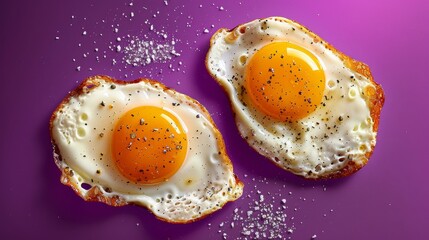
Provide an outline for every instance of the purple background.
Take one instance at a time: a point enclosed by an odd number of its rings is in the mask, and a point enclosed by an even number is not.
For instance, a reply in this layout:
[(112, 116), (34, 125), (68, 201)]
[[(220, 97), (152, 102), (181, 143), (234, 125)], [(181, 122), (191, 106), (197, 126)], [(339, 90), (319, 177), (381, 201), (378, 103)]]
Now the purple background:
[[(265, 195), (265, 202), (277, 206), (282, 198), (287, 199), (288, 227), (294, 226), (294, 233), (283, 235), (292, 239), (310, 239), (314, 234), (320, 239), (427, 239), (429, 235), (429, 190), (427, 174), (429, 167), (427, 154), (429, 131), (428, 71), (429, 41), (429, 4), (425, 0), (389, 1), (362, 0), (358, 1), (247, 1), (168, 1), (168, 6), (162, 1), (58, 1), (10, 1), (1, 7), (1, 69), (3, 90), (1, 94), (1, 138), (0, 181), (1, 185), (0, 210), (0, 239), (54, 238), (65, 239), (87, 238), (114, 239), (221, 239), (224, 232), (231, 239), (241, 236), (242, 229), (236, 221), (236, 228), (218, 226), (223, 222), (230, 222), (234, 209), (248, 210), (248, 205), (258, 199), (256, 189)], [(97, 74), (105, 74), (119, 79), (154, 78), (200, 101), (211, 113), (224, 138), (237, 175), (245, 184), (245, 191), (242, 198), (201, 221), (185, 225), (174, 225), (158, 221), (145, 209), (135, 206), (116, 208), (99, 203), (85, 202), (59, 181), (60, 173), (53, 162), (48, 125), (51, 113), (64, 97), (85, 78)], [(377, 146), (369, 164), (358, 173), (348, 178), (326, 181), (307, 181), (281, 170), (251, 150), (237, 132), (226, 95), (205, 70), (204, 59), (212, 33), (220, 27), (231, 28), (242, 23), (267, 16), (283, 16), (297, 21), (312, 30), (341, 51), (369, 65), (376, 81), (381, 84), (386, 94), (386, 102), (382, 111)], [(115, 44), (115, 38), (127, 35), (139, 36), (149, 32), (146, 19), (159, 29), (178, 39), (176, 46), (181, 56), (172, 60), (174, 72), (165, 64), (152, 64), (145, 67), (131, 67), (121, 62), (122, 55), (107, 48)], [(280, 193), (283, 197), (269, 198), (269, 193)], [(118, 27), (119, 33), (113, 31), (112, 24)], [(95, 56), (107, 56), (98, 62)], [(201, 32), (206, 28), (210, 30), (209, 35)], [(119, 62), (112, 66), (113, 57)], [(136, 15), (132, 18), (128, 17), (132, 11)], [(81, 66), (81, 71), (76, 71), (77, 66)], [(156, 74), (162, 68), (163, 74)]]

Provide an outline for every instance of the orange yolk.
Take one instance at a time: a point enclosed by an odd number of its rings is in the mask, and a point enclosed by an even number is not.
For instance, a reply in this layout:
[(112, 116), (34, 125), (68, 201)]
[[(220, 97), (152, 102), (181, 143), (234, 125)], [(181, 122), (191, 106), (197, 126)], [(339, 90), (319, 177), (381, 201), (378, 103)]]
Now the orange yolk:
[(136, 183), (145, 184), (156, 184), (167, 180), (176, 173), (183, 163), (185, 159), (187, 151), (187, 136), (178, 118), (171, 113), (159, 107), (147, 106), (141, 106), (133, 109), (124, 114), (119, 120), (114, 130), (112, 144), (112, 151), (115, 161), (117, 167), (123, 176)]
[(316, 57), (309, 51), (299, 46), (285, 42), (275, 42), (267, 45), (257, 51), (250, 60), (246, 69), (245, 82), (245, 86), (250, 97), (259, 110), (272, 117), (278, 120), (285, 121), (299, 120), (305, 117), (315, 110), (322, 100), (325, 87), (325, 76), (321, 65)]

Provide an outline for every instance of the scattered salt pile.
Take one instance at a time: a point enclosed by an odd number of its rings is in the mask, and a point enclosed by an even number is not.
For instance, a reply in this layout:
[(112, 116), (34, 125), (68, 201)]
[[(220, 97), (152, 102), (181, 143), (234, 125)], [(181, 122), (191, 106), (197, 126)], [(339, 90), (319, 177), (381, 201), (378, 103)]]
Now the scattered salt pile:
[(133, 66), (144, 66), (148, 65), (152, 63), (166, 63), (174, 57), (180, 56), (180, 54), (174, 49), (175, 41), (161, 43), (151, 40), (143, 40), (138, 37), (134, 36), (124, 48), (122, 51), (124, 54), (123, 60), (126, 63)]

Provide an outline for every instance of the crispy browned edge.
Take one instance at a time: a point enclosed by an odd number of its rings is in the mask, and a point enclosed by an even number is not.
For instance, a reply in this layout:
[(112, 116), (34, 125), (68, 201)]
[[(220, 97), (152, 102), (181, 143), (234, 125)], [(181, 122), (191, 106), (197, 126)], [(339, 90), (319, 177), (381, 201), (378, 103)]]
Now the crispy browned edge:
[[(60, 162), (61, 160), (61, 155), (58, 147), (53, 138), (52, 132), (53, 126), (53, 121), (58, 113), (62, 109), (64, 105), (68, 103), (72, 97), (76, 96), (82, 93), (85, 87), (98, 86), (99, 82), (93, 81), (96, 79), (102, 79), (109, 83), (124, 85), (132, 83), (144, 82), (153, 85), (157, 85), (164, 91), (170, 91), (177, 92), (173, 89), (168, 87), (157, 81), (145, 78), (141, 78), (130, 81), (119, 80), (103, 75), (96, 75), (86, 79), (75, 89), (70, 92), (61, 102), (56, 108), (52, 114), (50, 119), (49, 126), (51, 141), (54, 149), (54, 153), (58, 154)], [(97, 186), (93, 186), (89, 191), (87, 197), (83, 196), (75, 185), (69, 180), (73, 174), (72, 170), (66, 168), (62, 169), (59, 163), (55, 163), (62, 173), (61, 180), (62, 183), (72, 188), (74, 192), (86, 201), (92, 201), (101, 202), (111, 206), (117, 207), (131, 204), (127, 202), (116, 195), (111, 197), (104, 196)], [(217, 140), (223, 160), (223, 164), (226, 164), (233, 173), (233, 168), (232, 163), (228, 156), (223, 138), (207, 109), (195, 99), (183, 94), (186, 98), (186, 100), (196, 104), (214, 127), (215, 136)], [(204, 218), (217, 210), (215, 209), (200, 217), (186, 221), (172, 221), (168, 219), (162, 218), (156, 215), (147, 207), (134, 203), (130, 203), (136, 205), (141, 206), (149, 210), (157, 219), (174, 224), (184, 224), (194, 222)], [(243, 188), (244, 184), (238, 178), (234, 173), (235, 182), (236, 180), (237, 187)], [(220, 210), (228, 201), (219, 207)], [(238, 199), (241, 196), (237, 196)]]
[[(375, 92), (367, 92), (371, 97), (368, 103), (370, 110), (370, 115), (374, 122), (373, 127), (374, 132), (378, 131), (379, 122), (381, 110), (385, 100), (384, 92), (380, 84), (375, 82), (368, 66), (364, 63), (356, 60), (337, 50), (330, 44), (304, 26), (292, 20), (281, 17), (268, 17), (270, 18), (258, 19), (253, 21), (262, 21), (272, 19), (283, 22), (291, 23), (299, 25), (301, 29), (313, 37), (315, 42), (322, 41), (327, 49), (328, 49), (335, 53), (346, 65), (346, 66), (364, 76), (370, 80), (375, 85)], [(354, 161), (349, 161), (343, 168), (328, 175), (319, 176), (318, 178), (306, 178), (305, 176), (297, 175), (307, 179), (330, 179), (348, 176), (356, 172), (366, 165), (374, 150), (374, 146), (373, 145), (371, 151), (366, 154), (366, 162), (361, 165), (357, 165)], [(222, 28), (213, 34), (210, 40), (210, 47), (206, 57), (205, 64), (208, 72), (221, 86), (226, 94), (228, 94), (226, 87), (219, 80), (214, 73), (211, 72), (209, 68), (209, 53), (211, 48), (214, 44), (215, 38), (216, 35), (223, 31), (227, 31), (229, 33), (234, 31), (243, 24), (242, 24), (230, 29)], [(270, 161), (280, 168), (284, 169), (282, 166), (274, 161)], [(231, 109), (234, 111), (231, 100), (229, 97)], [(249, 144), (255, 151), (259, 153), (255, 147)], [(233, 117), (236, 117), (235, 112)]]

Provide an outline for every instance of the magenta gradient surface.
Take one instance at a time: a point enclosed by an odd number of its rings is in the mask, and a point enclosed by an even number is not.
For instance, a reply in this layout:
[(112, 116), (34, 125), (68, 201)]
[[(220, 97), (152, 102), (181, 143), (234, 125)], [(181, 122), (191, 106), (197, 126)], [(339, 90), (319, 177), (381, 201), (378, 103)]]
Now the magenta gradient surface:
[[(235, 209), (247, 212), (262, 193), (265, 198), (264, 203), (280, 206), (282, 198), (287, 200), (285, 211), (288, 215), (282, 235), (284, 239), (311, 239), (314, 234), (317, 239), (390, 239), (429, 239), (429, 192), (428, 179), (429, 159), (427, 155), (429, 131), (428, 63), (429, 49), (429, 3), (423, 0), (395, 1), (382, 0), (342, 1), (338, 0), (268, 1), (178, 1), (174, 0), (162, 1), (61, 1), (48, 0), (44, 1), (10, 1), (1, 5), (1, 69), (3, 90), (0, 95), (2, 132), (1, 137), (0, 181), (1, 185), (0, 212), (0, 239), (223, 239), (244, 238), (242, 222), (231, 219)], [(83, 201), (69, 188), (59, 183), (60, 173), (53, 161), (48, 125), (51, 113), (64, 97), (85, 78), (96, 74), (102, 74), (125, 80), (147, 77), (159, 80), (163, 83), (200, 101), (210, 112), (223, 136), (237, 176), (246, 184), (243, 197), (203, 220), (188, 225), (174, 225), (159, 221), (146, 210), (137, 206), (113, 207), (98, 203)], [(301, 23), (343, 52), (369, 65), (376, 81), (382, 85), (386, 95), (386, 102), (382, 111), (377, 145), (369, 164), (356, 174), (348, 178), (325, 181), (307, 181), (279, 169), (248, 147), (238, 134), (226, 95), (205, 69), (204, 62), (211, 35), (220, 27), (232, 28), (241, 23), (268, 16), (283, 16)], [(149, 30), (151, 25), (177, 39), (176, 50), (182, 54), (168, 62), (132, 67), (121, 61), (123, 54), (108, 48), (117, 45), (116, 38), (121, 36), (123, 45), (128, 34), (132, 36), (155, 35)], [(292, 228), (294, 233), (287, 233), (287, 228)]]

